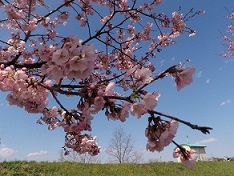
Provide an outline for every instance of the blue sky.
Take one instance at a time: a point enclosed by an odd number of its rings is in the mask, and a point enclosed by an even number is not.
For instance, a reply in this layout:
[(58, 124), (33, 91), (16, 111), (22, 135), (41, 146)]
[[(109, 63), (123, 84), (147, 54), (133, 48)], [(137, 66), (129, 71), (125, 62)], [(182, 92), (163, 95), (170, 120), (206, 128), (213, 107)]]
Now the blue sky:
[[(170, 13), (179, 8), (180, 4), (184, 13), (192, 8), (196, 10), (205, 10), (205, 14), (194, 18), (187, 24), (197, 31), (197, 36), (190, 38), (186, 35), (177, 40), (177, 44), (167, 48), (160, 53), (154, 61), (158, 69), (162, 70), (181, 61), (183, 62), (187, 59), (191, 59), (190, 65), (195, 67), (194, 82), (189, 86), (178, 92), (174, 84), (174, 80), (169, 77), (159, 81), (148, 89), (152, 91), (159, 91), (161, 94), (156, 110), (168, 114), (172, 115), (195, 124), (213, 127), (210, 135), (205, 135), (198, 131), (195, 131), (186, 126), (181, 124), (174, 140), (179, 143), (185, 143), (187, 134), (191, 143), (199, 142), (207, 146), (206, 150), (208, 157), (215, 157), (234, 156), (234, 129), (234, 79), (233, 58), (226, 59), (220, 56), (225, 49), (219, 30), (225, 33), (226, 27), (230, 22), (226, 19), (227, 13), (226, 8), (231, 11), (234, 5), (232, 0), (215, 0), (211, 1), (205, 0), (164, 0), (159, 9), (164, 12)], [(48, 131), (46, 125), (39, 125), (35, 122), (41, 115), (32, 115), (27, 113), (23, 110), (13, 106), (9, 106), (5, 99), (6, 93), (0, 93), (0, 135), (1, 139), (0, 152), (0, 160), (24, 159), (35, 160), (46, 160), (53, 161), (58, 159), (60, 150), (64, 143), (64, 134), (61, 128), (53, 131)], [(114, 121), (108, 121), (104, 115), (101, 113), (96, 115), (93, 124), (93, 134), (98, 136), (98, 142), (102, 147), (102, 152), (99, 158), (105, 158), (105, 149), (112, 134), (113, 130), (117, 127), (122, 126), (126, 132), (131, 134), (135, 140), (136, 148), (144, 153), (145, 161), (152, 160), (175, 161), (172, 157), (173, 144), (165, 148), (163, 152), (148, 153), (145, 149), (146, 142), (147, 140), (144, 135), (144, 131), (147, 124), (147, 118), (136, 119), (136, 117), (129, 117), (125, 123)], [(68, 100), (64, 100), (68, 105), (73, 103)]]

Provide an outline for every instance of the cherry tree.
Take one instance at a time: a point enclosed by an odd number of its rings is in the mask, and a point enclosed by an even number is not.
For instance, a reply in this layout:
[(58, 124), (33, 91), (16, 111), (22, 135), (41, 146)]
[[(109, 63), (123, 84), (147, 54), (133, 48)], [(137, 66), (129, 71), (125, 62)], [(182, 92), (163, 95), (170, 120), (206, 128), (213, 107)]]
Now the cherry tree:
[[(148, 139), (146, 146), (147, 150), (160, 152), (172, 142), (177, 145), (180, 151), (176, 151), (175, 157), (182, 157), (188, 165), (194, 161), (194, 157), (191, 157), (191, 151), (187, 151), (178, 145), (173, 139), (177, 131), (179, 122), (207, 134), (213, 128), (196, 125), (173, 116), (155, 110), (160, 98), (160, 91), (150, 92), (148, 87), (161, 79), (165, 79), (171, 76), (175, 81), (178, 91), (191, 83), (195, 68), (179, 63), (161, 71), (152, 61), (160, 51), (174, 44), (177, 38), (183, 35), (194, 36), (195, 32), (187, 23), (191, 18), (204, 13), (201, 11), (190, 11), (183, 14), (181, 10), (166, 14), (157, 10), (163, 0), (154, 0), (145, 2), (134, 0), (68, 0), (48, 1), (38, 0), (1, 0), (0, 5), (1, 9), (0, 30), (5, 34), (0, 40), (1, 44), (0, 53), (0, 90), (8, 93), (6, 98), (10, 105), (16, 105), (29, 113), (41, 114), (41, 118), (36, 122), (40, 124), (47, 124), (49, 131), (59, 127), (64, 129), (65, 135), (65, 154), (69, 154), (70, 149), (80, 154), (87, 153), (91, 155), (97, 155), (100, 151), (96, 138), (89, 134), (92, 129), (92, 120), (99, 111), (103, 111), (108, 119), (124, 121), (131, 115), (137, 118), (148, 117), (148, 125), (144, 133)], [(61, 100), (77, 96), (73, 109), (67, 107)], [(52, 107), (49, 103), (53, 99), (57, 105)], [(79, 28), (73, 29), (72, 23), (79, 24)]]
[[(233, 23), (230, 23), (227, 27), (227, 31), (226, 35), (223, 35), (223, 39), (228, 46), (227, 47), (227, 51), (222, 55), (225, 57), (230, 57), (234, 56), (234, 39), (233, 41), (234, 35), (234, 27)], [(234, 19), (234, 9), (232, 13), (231, 11), (228, 16), (228, 17), (232, 22)]]

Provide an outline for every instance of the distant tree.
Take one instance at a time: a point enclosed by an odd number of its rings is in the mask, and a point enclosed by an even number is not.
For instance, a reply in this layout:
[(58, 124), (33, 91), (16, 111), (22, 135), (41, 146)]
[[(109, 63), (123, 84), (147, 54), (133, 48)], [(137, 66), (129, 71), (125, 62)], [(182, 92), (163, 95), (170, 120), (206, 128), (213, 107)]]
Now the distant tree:
[(69, 154), (64, 155), (64, 150), (60, 150), (59, 153), (59, 157), (58, 161), (60, 162), (69, 161), (73, 162), (86, 163), (99, 163), (101, 162), (100, 158), (97, 157), (99, 156), (92, 156), (87, 153), (80, 154), (76, 152), (73, 150), (69, 152)]
[(134, 148), (134, 141), (133, 137), (129, 134), (126, 133), (122, 127), (119, 127), (114, 130), (112, 138), (110, 139), (110, 143), (106, 150), (106, 152), (113, 160), (118, 162), (119, 163), (138, 163), (142, 161), (143, 157), (142, 158), (142, 153), (138, 151)]
[(148, 160), (148, 163), (153, 163), (162, 161), (161, 160), (161, 158), (156, 158), (152, 159), (152, 158)]
[(59, 156), (58, 160), (59, 162), (63, 162), (67, 160), (65, 158), (64, 151), (63, 150), (59, 150)]

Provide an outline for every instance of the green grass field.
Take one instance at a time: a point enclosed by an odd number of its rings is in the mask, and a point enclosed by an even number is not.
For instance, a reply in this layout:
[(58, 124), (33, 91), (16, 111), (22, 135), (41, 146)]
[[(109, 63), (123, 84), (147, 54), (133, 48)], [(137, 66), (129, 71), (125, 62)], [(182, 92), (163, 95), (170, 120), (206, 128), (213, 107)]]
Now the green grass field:
[(3, 176), (165, 176), (227, 176), (234, 176), (234, 162), (198, 162), (194, 168), (190, 169), (186, 169), (182, 164), (178, 163), (159, 163), (137, 164), (85, 164), (66, 162), (35, 162), (17, 161), (12, 162), (0, 162), (0, 175)]

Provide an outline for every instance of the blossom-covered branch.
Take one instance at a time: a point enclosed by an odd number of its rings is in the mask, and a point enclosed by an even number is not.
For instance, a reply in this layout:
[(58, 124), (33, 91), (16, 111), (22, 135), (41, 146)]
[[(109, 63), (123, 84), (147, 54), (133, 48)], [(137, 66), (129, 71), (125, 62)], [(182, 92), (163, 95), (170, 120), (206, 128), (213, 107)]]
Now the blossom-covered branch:
[[(0, 40), (0, 91), (8, 92), (7, 99), (10, 104), (23, 108), (29, 113), (37, 113), (43, 116), (36, 122), (40, 124), (47, 123), (49, 131), (61, 126), (65, 133), (65, 153), (69, 154), (69, 149), (82, 153), (86, 152), (92, 155), (97, 155), (100, 151), (96, 138), (87, 133), (92, 130), (92, 120), (98, 112), (103, 111), (108, 119), (124, 121), (131, 115), (141, 118), (145, 115), (150, 115), (148, 125), (146, 129), (146, 135), (148, 142), (146, 146), (149, 151), (160, 151), (172, 142), (178, 128), (178, 124), (182, 123), (205, 133), (209, 133), (210, 127), (201, 127), (154, 110), (158, 103), (161, 92), (154, 90), (150, 93), (149, 85), (155, 84), (160, 79), (164, 79), (170, 76), (174, 78), (178, 91), (191, 83), (195, 68), (182, 65), (174, 65), (165, 70), (161, 70), (153, 61), (157, 54), (165, 48), (174, 44), (177, 38), (184, 34), (194, 35), (196, 31), (186, 24), (191, 19), (197, 15), (201, 14), (201, 10), (197, 12), (189, 11), (184, 17), (181, 11), (175, 11), (168, 15), (156, 9), (163, 0), (155, 0), (144, 2), (134, 0), (130, 1), (122, 0), (118, 1), (112, 0), (61, 0), (54, 2), (46, 2), (42, 0), (3, 0), (0, 6), (2, 14), (0, 21), (0, 28), (6, 37)], [(76, 95), (77, 98), (73, 108), (69, 109), (62, 103), (61, 98), (69, 98)], [(57, 104), (49, 108), (50, 94)], [(171, 121), (167, 121), (158, 116), (168, 117)], [(117, 92), (114, 88), (119, 87)]]
[[(227, 42), (227, 49), (223, 55), (225, 57), (230, 57), (234, 56), (234, 42), (233, 38), (234, 34), (234, 27), (233, 23), (232, 23), (230, 23), (227, 27), (227, 32), (224, 36), (223, 34), (223, 39), (225, 42), (226, 44)], [(228, 18), (233, 22), (234, 18), (234, 10), (231, 12), (229, 12)]]

